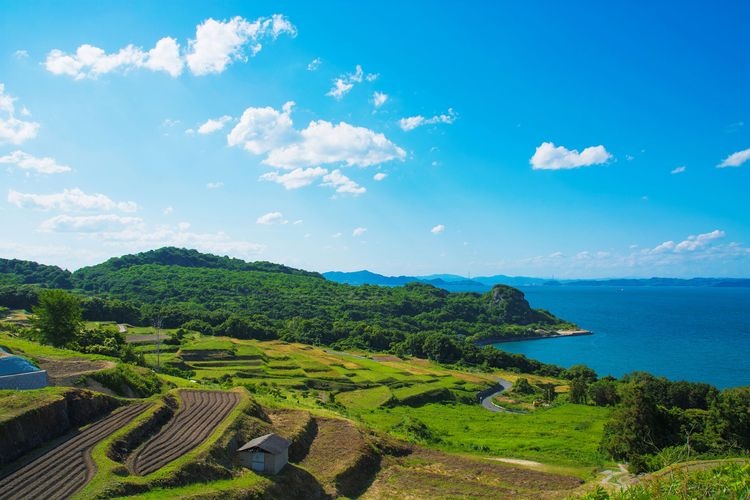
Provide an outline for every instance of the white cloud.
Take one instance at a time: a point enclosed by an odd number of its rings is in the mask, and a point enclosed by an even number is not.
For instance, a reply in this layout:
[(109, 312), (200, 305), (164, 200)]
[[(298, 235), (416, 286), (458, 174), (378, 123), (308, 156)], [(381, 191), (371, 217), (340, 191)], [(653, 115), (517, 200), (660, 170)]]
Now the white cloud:
[(373, 179), (376, 181), (380, 181), (384, 180), (387, 176), (388, 174), (383, 172), (379, 172), (375, 174), (374, 173)]
[(736, 152), (730, 155), (717, 166), (717, 168), (735, 167), (739, 167), (750, 159), (750, 148), (744, 150)]
[[(16, 118), (15, 113), (15, 98), (5, 92), (5, 88), (4, 84), (0, 83), (0, 144), (8, 143), (13, 144), (20, 144), (25, 141), (36, 137), (40, 125), (36, 122), (26, 121)], [(21, 114), (27, 117), (27, 114)]]
[(228, 21), (217, 21), (213, 19), (206, 20), (196, 28), (196, 39), (190, 41), (186, 61), (192, 73), (198, 75), (223, 72), (229, 64), (236, 60), (247, 61), (248, 57), (245, 53), (244, 49), (246, 45), (250, 45), (250, 55), (254, 56), (262, 49), (261, 40), (268, 37), (275, 40), (279, 35), (284, 34), (294, 37), (297, 33), (296, 29), (285, 16), (277, 14), (269, 18), (259, 18), (250, 22), (239, 16), (235, 17)]
[(336, 233), (331, 236), (332, 238), (336, 238), (336, 239), (341, 237), (342, 235), (342, 233), (340, 232), (338, 232)]
[(269, 165), (281, 168), (341, 163), (350, 166), (366, 167), (398, 159), (402, 160), (406, 155), (405, 151), (391, 142), (382, 134), (363, 127), (357, 127), (342, 121), (336, 125), (323, 119), (311, 123), (299, 133), (299, 140), (288, 145), (270, 150), (264, 162)]
[(161, 39), (156, 43), (155, 47), (146, 54), (143, 65), (147, 68), (153, 71), (164, 71), (173, 77), (179, 76), (182, 72), (184, 63), (180, 55), (180, 45), (174, 38), (166, 37)]
[(314, 58), (307, 66), (307, 70), (310, 71), (315, 71), (319, 68), (323, 61), (319, 58)]
[(174, 212), (174, 208), (172, 206), (168, 206), (164, 208), (162, 212), (165, 215), (169, 215), (173, 213)]
[(215, 119), (209, 119), (197, 128), (197, 133), (205, 135), (213, 133), (218, 131), (224, 128), (224, 126), (232, 120), (232, 117), (228, 115), (225, 115)]
[(70, 76), (76, 79), (93, 78), (115, 71), (125, 72), (140, 68), (165, 72), (174, 77), (180, 76), (186, 64), (194, 75), (203, 75), (223, 72), (229, 64), (236, 60), (246, 61), (248, 57), (244, 49), (249, 46), (250, 57), (256, 55), (262, 48), (260, 41), (267, 38), (275, 39), (282, 34), (296, 36), (296, 28), (282, 15), (276, 14), (269, 18), (259, 18), (251, 22), (238, 16), (227, 21), (208, 19), (196, 27), (195, 40), (189, 40), (187, 50), (182, 55), (178, 41), (170, 37), (161, 38), (152, 49), (146, 51), (140, 47), (130, 44), (116, 52), (109, 53), (98, 47), (88, 44), (80, 45), (72, 55), (55, 48), (48, 53), (45, 63), (46, 69), (53, 74)]
[(336, 192), (352, 194), (356, 196), (365, 193), (366, 189), (342, 174), (340, 170), (336, 169), (323, 177), (323, 181), (321, 185), (335, 188)]
[(237, 124), (227, 135), (227, 145), (241, 147), (254, 154), (266, 156), (261, 162), (273, 167), (291, 171), (287, 173), (269, 172), (260, 176), (260, 180), (272, 181), (283, 185), (288, 189), (295, 189), (312, 184), (316, 178), (329, 174), (323, 185), (336, 188), (338, 192), (356, 194), (364, 193), (365, 189), (349, 179), (340, 172), (330, 172), (321, 165), (337, 165), (367, 167), (398, 159), (403, 160), (406, 155), (405, 151), (390, 141), (382, 134), (363, 127), (354, 126), (344, 122), (336, 124), (323, 120), (312, 121), (305, 129), (295, 130), (291, 116), (294, 102), (286, 102), (280, 112), (272, 107), (246, 108)]
[(284, 174), (280, 174), (274, 171), (266, 173), (260, 176), (260, 180), (275, 182), (282, 185), (288, 190), (296, 189), (310, 185), (317, 179), (328, 173), (327, 169), (319, 167), (305, 169), (299, 168)]
[(297, 220), (296, 219), (293, 223), (294, 225), (298, 225), (303, 223), (303, 220), (301, 219)]
[(581, 153), (577, 150), (569, 150), (562, 146), (557, 147), (551, 142), (545, 142), (536, 148), (535, 153), (530, 160), (533, 169), (545, 169), (549, 170), (570, 169), (606, 163), (613, 157), (602, 145), (587, 147)]
[(387, 94), (380, 92), (377, 91), (373, 93), (373, 101), (372, 99), (373, 104), (376, 109), (379, 108), (386, 103), (389, 97)]
[(290, 115), (295, 103), (290, 101), (283, 105), (280, 112), (271, 107), (253, 108), (247, 108), (243, 113), (238, 123), (227, 136), (227, 142), (229, 146), (240, 146), (252, 153), (258, 155), (263, 154), (287, 144), (292, 143), (299, 139), (299, 133), (294, 129)]
[(19, 150), (17, 150), (5, 156), (0, 157), (0, 163), (15, 165), (18, 168), (32, 171), (43, 174), (54, 174), (72, 171), (69, 166), (59, 164), (52, 158), (48, 157), (38, 158)]
[(687, 239), (675, 245), (673, 249), (677, 252), (691, 252), (704, 247), (714, 240), (720, 239), (725, 236), (725, 232), (717, 229), (712, 232), (689, 236)]
[(431, 229), (431, 233), (436, 235), (439, 234), (443, 233), (445, 230), (445, 226), (442, 224), (438, 224)]
[(356, 65), (355, 71), (352, 73), (347, 73), (340, 76), (333, 80), (333, 86), (326, 95), (334, 98), (338, 100), (342, 99), (356, 84), (361, 83), (365, 79), (369, 82), (376, 80), (379, 76), (376, 74), (367, 74), (366, 77), (363, 70), (360, 65)]
[(21, 193), (14, 190), (9, 191), (7, 201), (21, 208), (35, 208), (45, 210), (55, 209), (65, 211), (96, 210), (119, 210), (125, 212), (135, 212), (138, 208), (137, 204), (131, 201), (123, 202), (116, 202), (102, 194), (88, 194), (77, 188), (72, 189), (65, 189), (61, 192), (46, 195), (40, 194)]
[(442, 114), (427, 118), (421, 115), (418, 115), (400, 119), (398, 123), (401, 129), (405, 131), (410, 131), (425, 125), (438, 124), (450, 124), (454, 123), (457, 117), (457, 113), (450, 107), (447, 112)]
[(25, 59), (29, 57), (29, 55), (28, 51), (23, 49), (19, 49), (14, 52), (14, 57), (17, 59)]
[(180, 231), (184, 231), (188, 230), (191, 226), (192, 225), (188, 222), (181, 222), (177, 224), (177, 226)]
[(269, 212), (257, 218), (256, 223), (262, 225), (285, 224), (289, 221), (284, 220), (282, 212)]
[(85, 233), (93, 233), (119, 231), (128, 228), (133, 228), (138, 226), (142, 226), (143, 220), (137, 217), (125, 217), (112, 214), (99, 214), (101, 215), (81, 216), (59, 215), (47, 220), (43, 221), (40, 226), (40, 230), (44, 232), (62, 232)]
[(682, 173), (686, 171), (686, 167), (684, 166), (679, 166), (675, 168), (669, 173), (674, 174), (678, 174)]
[(210, 182), (206, 184), (206, 188), (209, 189), (213, 190), (222, 188), (224, 185), (224, 183), (222, 182)]
[(352, 235), (354, 237), (359, 237), (363, 235), (364, 235), (367, 230), (367, 228), (362, 227), (358, 227), (353, 230)]

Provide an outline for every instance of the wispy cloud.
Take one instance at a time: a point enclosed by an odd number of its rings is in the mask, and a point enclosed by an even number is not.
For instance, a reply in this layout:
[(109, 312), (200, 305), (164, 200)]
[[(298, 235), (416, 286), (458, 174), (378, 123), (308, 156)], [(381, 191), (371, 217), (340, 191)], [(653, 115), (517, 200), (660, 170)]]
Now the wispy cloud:
[[(8, 143), (17, 145), (36, 137), (40, 125), (35, 122), (20, 119), (15, 116), (15, 104), (16, 98), (6, 93), (4, 84), (0, 82), (0, 144)], [(31, 113), (21, 113), (25, 116)]]
[(307, 69), (309, 71), (315, 71), (319, 68), (323, 61), (319, 58), (314, 58), (309, 64), (308, 62)]
[(686, 171), (686, 167), (684, 166), (679, 166), (675, 168), (669, 173), (674, 174), (678, 174), (683, 173)]
[(134, 201), (116, 202), (104, 194), (88, 194), (77, 188), (73, 189), (64, 189), (61, 193), (43, 194), (22, 193), (14, 190), (10, 190), (7, 197), (8, 202), (21, 208), (34, 208), (44, 210), (79, 211), (102, 210), (108, 211), (115, 210), (126, 212), (135, 212), (139, 207)]
[(430, 230), (431, 233), (436, 235), (439, 234), (443, 233), (445, 230), (445, 225), (441, 224), (439, 224), (435, 226)]
[(225, 115), (218, 118), (213, 119), (209, 119), (198, 127), (197, 132), (198, 134), (207, 135), (218, 131), (224, 128), (224, 126), (232, 120), (232, 117), (228, 115)]
[(289, 222), (283, 218), (283, 214), (280, 212), (269, 212), (257, 218), (256, 223), (262, 225), (285, 224)]
[(362, 227), (358, 227), (353, 230), (352, 235), (354, 237), (359, 237), (363, 235), (364, 235), (367, 230), (367, 228)]
[(355, 85), (366, 80), (370, 82), (377, 79), (379, 75), (370, 73), (370, 74), (365, 75), (361, 65), (356, 65), (354, 72), (341, 75), (333, 80), (333, 86), (326, 95), (334, 98), (338, 100), (342, 99), (346, 94), (352, 90)]
[(730, 155), (719, 164), (716, 168), (739, 167), (749, 160), (750, 160), (750, 148), (744, 150), (736, 152)]
[(0, 163), (13, 165), (18, 168), (33, 171), (42, 174), (54, 174), (68, 172), (72, 170), (69, 166), (60, 164), (52, 158), (48, 157), (39, 158), (25, 152), (18, 150), (0, 158)]
[(410, 131), (422, 126), (434, 124), (450, 124), (454, 123), (458, 116), (456, 112), (450, 107), (447, 112), (427, 118), (421, 115), (417, 115), (400, 119), (398, 123), (401, 129), (405, 131)]

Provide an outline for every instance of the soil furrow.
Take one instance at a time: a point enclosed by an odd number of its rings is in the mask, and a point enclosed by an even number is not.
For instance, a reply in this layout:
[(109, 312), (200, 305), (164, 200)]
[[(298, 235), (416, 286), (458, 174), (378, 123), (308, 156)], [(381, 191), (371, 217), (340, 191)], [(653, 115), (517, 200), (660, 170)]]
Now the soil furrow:
[(0, 499), (49, 498), (64, 498), (71, 495), (87, 483), (94, 474), (94, 465), (89, 456), (92, 448), (100, 441), (140, 414), (149, 405), (141, 404), (131, 406), (105, 417), (70, 439), (60, 444), (40, 457), (10, 474), (0, 482)]
[(155, 471), (182, 455), (193, 449), (206, 439), (238, 403), (239, 399), (235, 393), (231, 393), (211, 391), (180, 391), (180, 396), (183, 402), (183, 409), (155, 436), (138, 451), (133, 461), (133, 470), (140, 475), (145, 475)]

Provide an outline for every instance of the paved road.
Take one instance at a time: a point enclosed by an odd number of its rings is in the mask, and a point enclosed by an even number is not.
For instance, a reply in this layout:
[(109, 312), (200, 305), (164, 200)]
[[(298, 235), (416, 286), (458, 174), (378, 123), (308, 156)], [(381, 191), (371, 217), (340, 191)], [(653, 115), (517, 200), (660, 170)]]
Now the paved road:
[(502, 388), (502, 389), (487, 396), (481, 402), (482, 406), (488, 410), (494, 412), (510, 412), (506, 409), (501, 407), (496, 406), (492, 401), (494, 397), (502, 393), (511, 389), (512, 383), (506, 380), (498, 378), (496, 379), (498, 383)]

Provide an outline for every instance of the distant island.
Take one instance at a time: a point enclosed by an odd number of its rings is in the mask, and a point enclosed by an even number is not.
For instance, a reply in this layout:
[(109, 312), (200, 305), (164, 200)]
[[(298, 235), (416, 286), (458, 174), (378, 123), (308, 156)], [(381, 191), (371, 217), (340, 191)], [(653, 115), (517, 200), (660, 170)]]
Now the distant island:
[(322, 273), (324, 277), (331, 281), (353, 285), (361, 285), (400, 286), (410, 283), (424, 283), (453, 292), (470, 292), (483, 293), (488, 291), (495, 285), (500, 284), (515, 287), (546, 286), (602, 286), (625, 287), (645, 286), (652, 287), (718, 287), (722, 288), (737, 287), (750, 287), (750, 278), (692, 278), (688, 279), (655, 277), (649, 278), (576, 279), (559, 280), (533, 277), (499, 275), (470, 278), (449, 274), (438, 274), (423, 276), (387, 276), (363, 270), (352, 272), (344, 272), (334, 271)]

